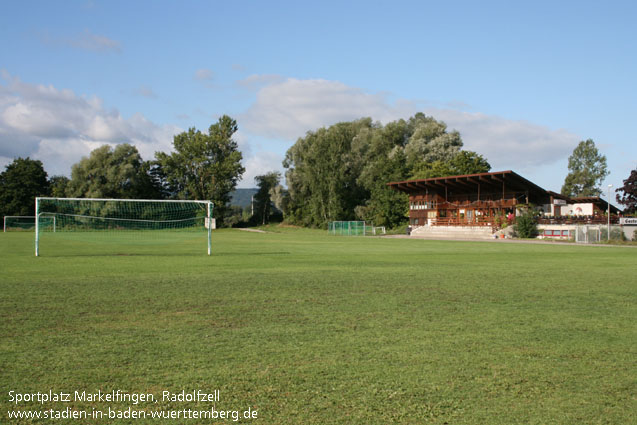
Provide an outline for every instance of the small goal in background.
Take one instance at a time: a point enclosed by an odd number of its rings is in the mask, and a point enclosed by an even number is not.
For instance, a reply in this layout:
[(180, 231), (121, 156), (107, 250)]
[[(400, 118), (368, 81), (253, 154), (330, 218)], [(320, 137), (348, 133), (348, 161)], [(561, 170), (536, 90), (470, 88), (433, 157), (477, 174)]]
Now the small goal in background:
[(365, 236), (385, 234), (385, 227), (383, 226), (374, 227), (373, 223), (369, 223), (364, 221), (333, 221), (328, 223), (328, 234), (332, 235), (351, 236)]

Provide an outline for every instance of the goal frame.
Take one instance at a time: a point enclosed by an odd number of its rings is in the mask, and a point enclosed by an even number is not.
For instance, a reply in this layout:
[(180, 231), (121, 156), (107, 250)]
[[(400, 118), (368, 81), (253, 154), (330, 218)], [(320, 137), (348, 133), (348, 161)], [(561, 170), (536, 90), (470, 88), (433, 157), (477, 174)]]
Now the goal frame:
[(112, 202), (155, 202), (178, 203), (191, 203), (206, 204), (206, 214), (205, 225), (207, 228), (207, 253), (210, 257), (211, 253), (212, 243), (211, 239), (212, 223), (212, 214), (213, 206), (212, 201), (188, 200), (169, 200), (147, 199), (128, 199), (106, 198), (73, 198), (51, 197), (35, 197), (35, 256), (39, 257), (39, 224), (40, 216), (45, 213), (40, 213), (40, 201), (45, 200), (83, 201)]
[[(341, 231), (338, 235), (343, 236), (367, 236), (367, 232), (373, 232), (374, 227), (373, 222), (368, 223), (367, 221), (361, 220), (351, 220), (349, 221), (332, 221), (328, 222), (328, 235), (337, 235), (336, 228), (337, 223), (341, 225), (344, 223), (347, 223), (347, 228), (341, 227)], [(362, 234), (352, 234), (352, 223), (362, 223)], [(342, 232), (343, 229), (347, 229), (347, 233)], [(353, 228), (361, 229), (360, 225)]]

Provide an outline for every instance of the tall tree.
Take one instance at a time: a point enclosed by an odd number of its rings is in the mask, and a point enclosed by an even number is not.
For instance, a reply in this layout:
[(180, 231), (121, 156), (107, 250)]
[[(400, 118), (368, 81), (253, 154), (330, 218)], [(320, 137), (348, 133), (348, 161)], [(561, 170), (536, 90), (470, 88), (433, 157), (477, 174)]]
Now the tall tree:
[(57, 176), (52, 176), (49, 180), (50, 189), (50, 193), (52, 197), (66, 197), (66, 189), (70, 181), (68, 177), (60, 175), (55, 175)]
[(458, 153), (463, 145), (460, 135), (457, 131), (447, 132), (447, 127), (445, 123), (434, 119), (433, 117), (428, 117), (421, 113), (418, 113), (409, 120), (409, 138), (405, 148), (405, 152), (408, 166), (412, 168), (418, 163), (423, 162), (428, 163), (436, 161), (446, 161)]
[(371, 221), (376, 225), (394, 226), (406, 220), (408, 209), (408, 196), (388, 188), (385, 183), (407, 179), (420, 169), (444, 173), (443, 168), (450, 173), (462, 174), (487, 171), (490, 167), (484, 158), (476, 153), (461, 151), (462, 141), (457, 131), (448, 132), (445, 124), (418, 112), (407, 121), (399, 120), (382, 126), (368, 118), (346, 123), (340, 123), (308, 133), (305, 138), (300, 138), (287, 152), (284, 164), (288, 189), (285, 212), (286, 220), (300, 224), (314, 226), (325, 226), (328, 221), (361, 219)]
[[(617, 193), (616, 198), (617, 202), (625, 206), (625, 213), (630, 214), (637, 214), (637, 169), (632, 170), (630, 176), (626, 179), (622, 181), (624, 185), (616, 190)], [(620, 196), (619, 192), (623, 192)]]
[(475, 152), (471, 151), (462, 150), (449, 161), (453, 171), (459, 175), (485, 173), (491, 171), (491, 166), (485, 157)]
[(273, 196), (275, 188), (279, 185), (281, 174), (278, 172), (270, 172), (263, 175), (256, 176), (255, 179), (258, 189), (257, 193), (254, 196), (254, 221), (263, 225), (269, 223), (273, 208)]
[(121, 144), (113, 148), (109, 145), (102, 146), (92, 151), (88, 157), (84, 157), (77, 163), (72, 166), (71, 178), (66, 187), (65, 193), (71, 197), (104, 198), (141, 198), (152, 199), (158, 197), (158, 189), (152, 182), (148, 172), (148, 167), (142, 159), (136, 147), (129, 144)]
[(287, 151), (283, 166), (287, 168), (286, 177), (290, 198), (285, 216), (289, 221), (308, 226), (322, 226), (333, 220), (351, 220), (355, 218), (354, 210), (356, 206), (363, 202), (366, 196), (365, 190), (357, 182), (363, 162), (360, 152), (353, 148), (353, 139), (363, 130), (372, 126), (371, 119), (362, 119), (357, 121), (340, 123), (308, 133), (305, 138), (301, 138)]
[(156, 174), (160, 176), (165, 189), (173, 198), (200, 200), (211, 200), (214, 205), (214, 214), (218, 224), (222, 226), (231, 194), (246, 169), (241, 165), (242, 155), (232, 137), (238, 128), (235, 120), (224, 115), (214, 124), (210, 126), (207, 134), (192, 128), (187, 131), (174, 136), (173, 147), (175, 151), (169, 154), (161, 152), (156, 152)]
[(46, 172), (41, 161), (37, 160), (33, 160), (28, 158), (16, 158), (13, 162), (6, 166), (5, 171), (0, 174), (0, 215), (34, 215), (35, 205), (35, 197), (48, 195), (49, 191), (49, 185)]
[(405, 221), (408, 213), (408, 195), (388, 188), (386, 184), (392, 181), (400, 181), (408, 178), (408, 168), (404, 148), (409, 139), (411, 129), (409, 123), (404, 120), (387, 123), (384, 127), (376, 127), (357, 137), (357, 144), (365, 145), (357, 150), (364, 153), (364, 165), (357, 182), (367, 191), (367, 196), (355, 209), (356, 217), (363, 220), (370, 221), (375, 225), (393, 227)]
[(592, 138), (585, 141), (581, 141), (574, 150), (568, 161), (568, 172), (561, 190), (562, 195), (571, 197), (586, 196), (599, 196), (602, 192), (600, 186), (603, 181), (610, 173), (607, 168), (606, 156), (600, 154)]
[(412, 171), (412, 178), (417, 179), (422, 179), (455, 175), (462, 175), (484, 173), (489, 171), (491, 167), (487, 160), (481, 155), (475, 152), (462, 150), (447, 160), (446, 161), (438, 160), (431, 162), (422, 162), (415, 165)]

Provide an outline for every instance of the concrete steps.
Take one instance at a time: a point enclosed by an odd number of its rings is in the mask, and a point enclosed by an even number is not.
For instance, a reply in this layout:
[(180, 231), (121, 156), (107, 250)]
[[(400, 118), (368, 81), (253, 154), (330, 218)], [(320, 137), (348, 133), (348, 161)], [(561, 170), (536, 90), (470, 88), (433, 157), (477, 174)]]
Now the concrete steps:
[(421, 226), (412, 229), (411, 236), (423, 238), (442, 239), (493, 239), (493, 233), (490, 227), (451, 226)]

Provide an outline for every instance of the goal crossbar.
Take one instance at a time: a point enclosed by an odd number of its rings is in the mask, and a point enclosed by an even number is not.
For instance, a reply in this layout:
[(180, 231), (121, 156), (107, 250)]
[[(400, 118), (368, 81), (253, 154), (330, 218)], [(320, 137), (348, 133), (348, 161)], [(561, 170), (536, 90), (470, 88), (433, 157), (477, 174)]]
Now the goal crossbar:
[(86, 201), (117, 202), (152, 202), (156, 203), (160, 202), (163, 203), (189, 203), (208, 204), (212, 201), (188, 200), (174, 200), (132, 199), (101, 198), (70, 198), (48, 197), (37, 197), (36, 200), (53, 200), (76, 201)]

